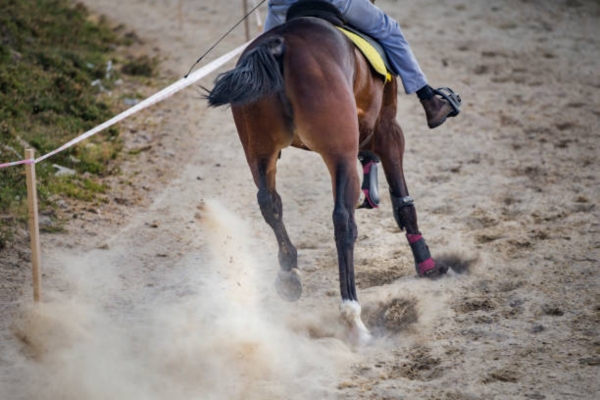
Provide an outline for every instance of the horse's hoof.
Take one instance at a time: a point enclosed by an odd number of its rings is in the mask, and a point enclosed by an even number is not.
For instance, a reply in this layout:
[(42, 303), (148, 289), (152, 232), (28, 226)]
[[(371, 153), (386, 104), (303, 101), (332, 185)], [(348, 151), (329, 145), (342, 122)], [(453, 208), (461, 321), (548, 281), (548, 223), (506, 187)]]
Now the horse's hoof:
[(301, 296), (302, 292), (302, 287), (299, 270), (297, 268), (293, 268), (289, 271), (280, 270), (278, 273), (275, 284), (277, 292), (281, 298), (285, 300), (290, 302), (294, 302), (298, 300)]
[(422, 278), (426, 278), (432, 280), (436, 280), (441, 278), (447, 274), (448, 269), (446, 268), (436, 268), (436, 269), (428, 271), (428, 272), (422, 275), (419, 276)]
[(343, 319), (345, 320), (349, 327), (348, 338), (351, 343), (356, 346), (362, 346), (368, 344), (372, 338), (371, 334), (364, 324), (361, 318), (361, 305), (356, 301), (344, 300), (339, 308)]
[(424, 262), (415, 265), (417, 272), (419, 276), (431, 279), (436, 279), (446, 274), (448, 270), (448, 266), (445, 264), (436, 262), (431, 257)]
[(369, 331), (364, 325), (361, 320), (361, 325), (355, 325), (350, 327), (350, 330), (348, 334), (348, 339), (350, 343), (354, 346), (365, 346), (371, 343), (373, 337)]

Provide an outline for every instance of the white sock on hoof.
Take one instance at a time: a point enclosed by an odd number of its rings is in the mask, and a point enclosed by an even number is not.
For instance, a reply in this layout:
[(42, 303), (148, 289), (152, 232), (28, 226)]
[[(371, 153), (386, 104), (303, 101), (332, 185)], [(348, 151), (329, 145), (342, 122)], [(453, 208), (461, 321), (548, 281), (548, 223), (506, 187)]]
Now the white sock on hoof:
[(371, 335), (361, 319), (361, 306), (357, 301), (351, 300), (344, 300), (340, 306), (340, 311), (343, 317), (350, 326), (351, 330), (350, 332), (351, 336), (351, 340), (357, 344), (365, 344), (371, 339)]

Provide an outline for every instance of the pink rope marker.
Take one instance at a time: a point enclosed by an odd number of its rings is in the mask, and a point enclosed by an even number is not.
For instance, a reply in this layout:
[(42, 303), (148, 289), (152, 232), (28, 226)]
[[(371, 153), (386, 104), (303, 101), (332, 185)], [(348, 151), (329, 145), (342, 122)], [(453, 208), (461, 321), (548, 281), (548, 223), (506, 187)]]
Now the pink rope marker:
[(0, 164), (0, 169), (14, 166), (21, 165), (35, 164), (35, 160), (33, 159), (25, 159), (27, 160), (23, 160), (11, 162)]

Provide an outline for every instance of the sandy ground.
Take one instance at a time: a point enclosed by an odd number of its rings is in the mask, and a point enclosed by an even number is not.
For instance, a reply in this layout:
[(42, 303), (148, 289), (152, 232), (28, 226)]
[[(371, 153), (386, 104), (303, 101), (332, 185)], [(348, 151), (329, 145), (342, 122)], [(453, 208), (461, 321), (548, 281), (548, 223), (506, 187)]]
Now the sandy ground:
[[(32, 308), (28, 254), (13, 254), (2, 262), (0, 354), (0, 399), (596, 399), (600, 397), (599, 185), (598, 166), (600, 107), (600, 5), (597, 1), (569, 0), (562, 1), (382, 0), (376, 4), (398, 19), (433, 86), (449, 85), (463, 96), (463, 113), (434, 131), (428, 130), (417, 98), (399, 93), (399, 119), (407, 136), (406, 176), (419, 213), (420, 226), (435, 257), (445, 253), (474, 262), (468, 273), (431, 281), (416, 278), (409, 248), (395, 224), (387, 197), (377, 211), (358, 210), (357, 275), (364, 316), (376, 339), (359, 349), (348, 343), (337, 309), (339, 304), (336, 253), (332, 235), (330, 181), (318, 155), (294, 149), (284, 151), (279, 164), (278, 184), (289, 234), (298, 248), (304, 284), (303, 299), (287, 305), (274, 294), (273, 283), (277, 269), (275, 241), (256, 204), (255, 191), (228, 109), (207, 109), (197, 85), (122, 123), (129, 149), (141, 149), (139, 156), (123, 163), (123, 175), (113, 180), (109, 203), (100, 207), (73, 207), (68, 233), (43, 236), (45, 303)], [(163, 56), (163, 75), (174, 81), (184, 74), (196, 58), (241, 17), (241, 2), (170, 0), (84, 0), (90, 9), (132, 29), (144, 40), (144, 52)], [(241, 26), (212, 52), (205, 63), (244, 42)], [(214, 75), (200, 83), (210, 87)], [(388, 193), (381, 175), (381, 193)]]

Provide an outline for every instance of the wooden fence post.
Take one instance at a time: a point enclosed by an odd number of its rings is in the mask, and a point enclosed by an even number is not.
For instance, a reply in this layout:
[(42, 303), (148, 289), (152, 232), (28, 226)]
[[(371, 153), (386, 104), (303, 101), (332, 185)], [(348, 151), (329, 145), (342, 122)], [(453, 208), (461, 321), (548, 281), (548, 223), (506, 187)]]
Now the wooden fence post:
[[(36, 183), (35, 164), (25, 164), (28, 199), (29, 221), (29, 225), (31, 248), (33, 287), (34, 302), (38, 303), (41, 299), (41, 249), (39, 235), (39, 225), (38, 208)], [(30, 160), (34, 159), (35, 154), (33, 149), (25, 149), (25, 159)]]
[[(257, 27), (259, 34), (262, 33), (263, 29), (263, 23), (261, 20), (260, 12), (258, 8), (256, 11), (256, 19)], [(255, 6), (255, 0), (253, 0), (252, 3), (253, 6)]]
[[(245, 30), (246, 41), (249, 41), (250, 39), (250, 31), (249, 22), (248, 18), (245, 18), (244, 22)], [(246, 16), (248, 12), (248, 0), (243, 0), (243, 15)]]

